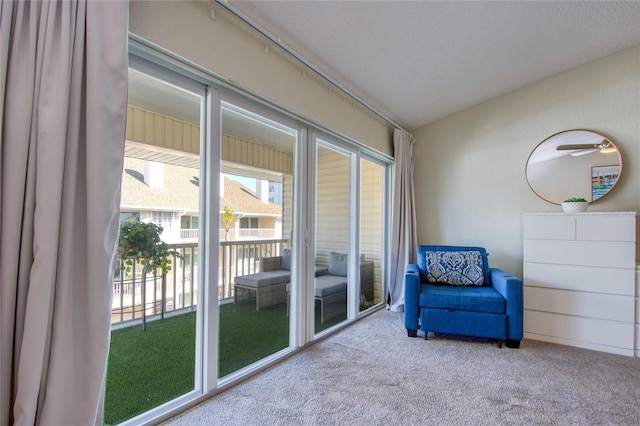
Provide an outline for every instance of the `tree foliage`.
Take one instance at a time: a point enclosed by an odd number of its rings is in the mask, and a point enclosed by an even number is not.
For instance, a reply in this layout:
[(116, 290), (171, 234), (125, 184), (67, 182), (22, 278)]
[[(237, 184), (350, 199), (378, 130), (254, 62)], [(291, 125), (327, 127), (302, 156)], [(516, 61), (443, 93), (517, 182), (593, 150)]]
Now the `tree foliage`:
[(119, 229), (119, 235), (118, 244), (122, 261), (121, 265), (121, 269), (129, 273), (134, 263), (138, 263), (143, 266), (144, 272), (148, 272), (160, 270), (164, 274), (171, 270), (171, 255), (178, 255), (175, 251), (169, 249), (168, 245), (159, 238), (163, 230), (162, 226), (150, 222), (146, 223), (142, 222), (136, 217), (131, 217), (121, 223)]
[(225, 230), (228, 231), (230, 227), (230, 225), (233, 221), (235, 217), (235, 213), (227, 206), (225, 206), (224, 209), (222, 216), (223, 222), (224, 222)]

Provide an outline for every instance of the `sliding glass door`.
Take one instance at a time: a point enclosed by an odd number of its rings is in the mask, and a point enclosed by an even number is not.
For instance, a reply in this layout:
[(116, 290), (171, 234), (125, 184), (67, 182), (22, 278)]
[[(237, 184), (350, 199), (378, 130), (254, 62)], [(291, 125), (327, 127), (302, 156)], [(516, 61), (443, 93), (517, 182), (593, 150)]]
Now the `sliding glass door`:
[(221, 158), (219, 277), (219, 377), (226, 377), (290, 347), (291, 291), (296, 282), (296, 272), (294, 250), (294, 154), (299, 138), (299, 131), (256, 111), (260, 111), (259, 106), (246, 103), (242, 107), (235, 103), (223, 101), (221, 111)]
[[(105, 424), (154, 422), (163, 414), (258, 370), (383, 304), (386, 292), (387, 201), (390, 161), (357, 144), (318, 130), (311, 124), (221, 84), (210, 77), (171, 60), (165, 61), (135, 47), (132, 52), (121, 202), (121, 235), (114, 270), (111, 344), (105, 390)], [(144, 234), (154, 238), (170, 268), (149, 270), (147, 260), (126, 243)]]
[(351, 251), (352, 232), (351, 213), (352, 208), (351, 173), (351, 153), (321, 140), (317, 140), (315, 170), (315, 249), (314, 253), (315, 273), (313, 289), (314, 331), (318, 333), (348, 318), (349, 295), (348, 287), (353, 285), (353, 276), (350, 280), (350, 268), (349, 255)]
[[(120, 213), (119, 245), (114, 272), (111, 321), (112, 325), (111, 341), (106, 382), (104, 421), (108, 424), (120, 423), (200, 388), (201, 379), (197, 376), (196, 336), (200, 329), (195, 313), (202, 287), (199, 262), (203, 241), (199, 225), (202, 214), (201, 191), (201, 172), (202, 122), (205, 94), (204, 86), (154, 67), (134, 62), (129, 73), (129, 91)], [(169, 266), (166, 270), (147, 268), (147, 261), (161, 251)], [(146, 242), (152, 242), (158, 251), (154, 254), (145, 248)]]
[(312, 220), (315, 225), (313, 260), (315, 271), (312, 292), (314, 315), (314, 330), (316, 334), (345, 321), (354, 319), (361, 313), (384, 303), (386, 288), (386, 261), (388, 204), (388, 193), (390, 166), (383, 160), (364, 152), (358, 147), (341, 140), (327, 136), (316, 136), (313, 140), (315, 145), (314, 178), (315, 185), (310, 193), (315, 195)]
[(360, 160), (360, 214), (359, 227), (361, 270), (361, 293), (359, 306), (361, 312), (384, 302), (385, 267), (384, 256), (386, 221), (388, 214), (385, 201), (387, 196), (386, 185), (388, 167), (383, 163), (369, 158)]

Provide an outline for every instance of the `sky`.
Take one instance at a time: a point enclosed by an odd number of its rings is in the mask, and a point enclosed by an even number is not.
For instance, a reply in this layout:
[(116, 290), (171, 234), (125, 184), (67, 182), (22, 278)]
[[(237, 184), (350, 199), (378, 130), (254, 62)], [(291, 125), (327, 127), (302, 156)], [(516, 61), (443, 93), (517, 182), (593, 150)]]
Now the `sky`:
[(235, 180), (239, 182), (255, 192), (256, 190), (256, 179), (247, 177), (228, 174), (225, 174), (226, 177), (230, 179)]

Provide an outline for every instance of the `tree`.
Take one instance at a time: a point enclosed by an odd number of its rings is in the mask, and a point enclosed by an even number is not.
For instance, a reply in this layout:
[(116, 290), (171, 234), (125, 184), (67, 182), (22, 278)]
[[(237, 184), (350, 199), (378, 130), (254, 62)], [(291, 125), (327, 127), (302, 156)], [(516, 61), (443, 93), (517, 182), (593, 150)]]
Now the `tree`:
[(153, 272), (154, 278), (159, 270), (163, 276), (171, 269), (172, 255), (177, 257), (181, 256), (176, 251), (170, 250), (168, 245), (160, 239), (160, 234), (164, 231), (162, 227), (151, 222), (147, 223), (142, 222), (136, 217), (131, 217), (120, 224), (119, 231), (118, 245), (121, 258), (121, 269), (129, 273), (135, 263), (142, 265), (142, 307), (143, 315), (142, 319), (143, 327), (143, 331), (146, 330), (146, 273)]
[(222, 216), (222, 220), (225, 228), (225, 241), (229, 240), (228, 239), (228, 233), (230, 228), (230, 224), (235, 220), (235, 213), (227, 206), (225, 206), (224, 209)]

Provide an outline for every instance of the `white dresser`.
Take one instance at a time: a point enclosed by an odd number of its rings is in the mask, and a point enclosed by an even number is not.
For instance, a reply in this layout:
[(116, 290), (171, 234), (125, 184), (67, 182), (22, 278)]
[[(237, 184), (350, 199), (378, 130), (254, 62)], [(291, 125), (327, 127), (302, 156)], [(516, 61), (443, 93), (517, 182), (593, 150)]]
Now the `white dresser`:
[(639, 356), (640, 330), (638, 325), (636, 271), (636, 212), (588, 213), (533, 213), (524, 215), (524, 250), (523, 254), (524, 298), (524, 324), (525, 338), (552, 342), (630, 356)]

